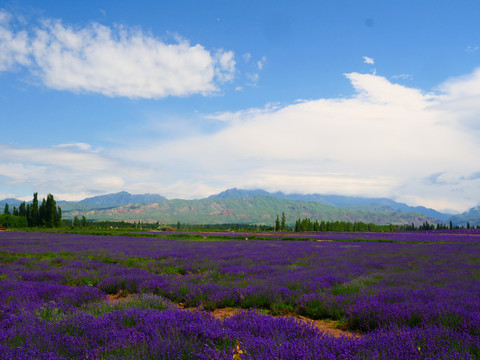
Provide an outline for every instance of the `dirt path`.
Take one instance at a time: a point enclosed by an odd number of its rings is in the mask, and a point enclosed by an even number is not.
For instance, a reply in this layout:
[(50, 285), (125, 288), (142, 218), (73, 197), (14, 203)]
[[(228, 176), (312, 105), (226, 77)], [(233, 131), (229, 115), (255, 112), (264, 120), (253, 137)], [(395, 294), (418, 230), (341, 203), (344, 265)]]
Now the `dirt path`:
[[(303, 316), (296, 314), (292, 314), (287, 315), (283, 315), (283, 317), (293, 317), (297, 320), (303, 322), (311, 324), (315, 327), (324, 332), (335, 337), (342, 337), (342, 336), (358, 338), (362, 335), (358, 333), (350, 331), (345, 331), (338, 328), (338, 322), (333, 320), (313, 320)], [(211, 312), (214, 318), (223, 320), (224, 319), (245, 310), (246, 309), (232, 308), (222, 308), (220, 309), (216, 309)]]

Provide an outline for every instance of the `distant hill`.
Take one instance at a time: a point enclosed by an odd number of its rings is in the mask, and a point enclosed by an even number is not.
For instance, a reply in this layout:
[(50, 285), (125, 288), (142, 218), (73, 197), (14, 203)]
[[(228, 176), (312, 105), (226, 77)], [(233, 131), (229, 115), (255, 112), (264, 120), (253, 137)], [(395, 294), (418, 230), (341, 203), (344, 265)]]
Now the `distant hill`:
[(6, 203), (8, 203), (10, 210), (10, 211), (14, 208), (12, 207), (17, 207), (24, 201), (13, 198), (6, 198), (8, 199), (0, 200), (0, 213), (3, 213), (4, 208)]
[[(235, 188), (231, 188), (233, 189), (228, 189), (218, 194), (212, 195), (207, 198), (210, 199), (237, 199), (250, 197), (255, 196), (267, 196), (282, 197), (283, 193), (279, 192), (275, 193), (270, 193), (264, 190), (256, 189), (258, 190), (243, 190)], [(298, 200), (297, 198), (293, 200)]]
[(456, 215), (452, 216), (450, 220), (451, 220), (454, 225), (465, 226), (466, 226), (468, 222), (471, 226), (475, 226), (480, 225), (480, 206), (477, 206), (463, 213)]
[(419, 225), (425, 222), (436, 223), (436, 219), (417, 213), (404, 213), (392, 211), (374, 211), (359, 209), (349, 209), (327, 205), (316, 202), (310, 202), (291, 200), (270, 196), (253, 196), (244, 198), (229, 199), (173, 200), (165, 200), (157, 203), (128, 205), (117, 207), (101, 209), (63, 211), (63, 218), (69, 218), (85, 215), (88, 219), (97, 220), (129, 220), (156, 221), (173, 224), (177, 222), (193, 224), (209, 224), (232, 223), (257, 224), (273, 224), (277, 214), (285, 213), (288, 224), (292, 224), (299, 218), (308, 218), (329, 221), (361, 221), (366, 223), (387, 224), (412, 224)]
[(380, 211), (390, 211), (406, 213), (412, 212), (416, 212), (441, 221), (448, 221), (453, 214), (442, 213), (435, 210), (421, 206), (413, 207), (406, 204), (397, 202), (387, 198), (371, 198), (334, 195), (306, 194), (285, 194), (281, 192), (270, 193), (263, 190), (244, 190), (232, 188), (215, 195), (210, 196), (209, 199), (231, 199), (244, 198), (261, 195), (266, 196), (271, 196), (285, 199), (321, 203), (327, 205), (361, 210)]
[(160, 195), (152, 194), (147, 194), (133, 195), (125, 191), (118, 193), (103, 195), (87, 198), (77, 202), (61, 201), (57, 201), (57, 205), (61, 207), (62, 209), (67, 211), (76, 209), (79, 210), (105, 209), (134, 204), (150, 204), (160, 202), (166, 200), (166, 198)]

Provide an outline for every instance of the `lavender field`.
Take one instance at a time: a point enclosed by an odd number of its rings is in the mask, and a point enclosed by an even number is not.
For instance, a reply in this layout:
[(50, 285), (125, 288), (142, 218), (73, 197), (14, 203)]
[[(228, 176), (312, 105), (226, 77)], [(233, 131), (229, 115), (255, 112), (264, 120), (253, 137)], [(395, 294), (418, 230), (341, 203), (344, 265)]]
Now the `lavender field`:
[[(104, 236), (69, 234), (0, 232), (0, 359), (480, 359), (480, 232), (465, 232), (438, 232), (359, 234), (299, 234), (317, 241), (279, 240), (282, 236), (262, 234), (262, 240), (252, 240), (259, 234), (234, 234), (248, 239), (239, 240), (228, 233), (189, 239), (177, 239), (127, 236)], [(299, 316), (315, 320), (327, 319), (342, 331), (340, 337), (324, 331), (313, 323), (301, 321)], [(242, 309), (221, 320), (213, 316), (215, 309)]]

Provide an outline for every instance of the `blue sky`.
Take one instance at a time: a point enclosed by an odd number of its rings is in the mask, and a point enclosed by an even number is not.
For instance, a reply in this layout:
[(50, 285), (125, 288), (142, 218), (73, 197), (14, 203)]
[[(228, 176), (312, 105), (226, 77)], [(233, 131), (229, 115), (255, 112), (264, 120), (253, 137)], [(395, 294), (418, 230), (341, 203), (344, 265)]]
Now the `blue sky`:
[(59, 199), (72, 200), (125, 190), (134, 193), (157, 193), (170, 198), (201, 198), (232, 187), (302, 193), (314, 193), (388, 197), (411, 204), (462, 211), (480, 203), (480, 49), (480, 3), (476, 1), (189, 1), (5, 1), (0, 6), (0, 199), (10, 197), (30, 199), (33, 192), (52, 193)]

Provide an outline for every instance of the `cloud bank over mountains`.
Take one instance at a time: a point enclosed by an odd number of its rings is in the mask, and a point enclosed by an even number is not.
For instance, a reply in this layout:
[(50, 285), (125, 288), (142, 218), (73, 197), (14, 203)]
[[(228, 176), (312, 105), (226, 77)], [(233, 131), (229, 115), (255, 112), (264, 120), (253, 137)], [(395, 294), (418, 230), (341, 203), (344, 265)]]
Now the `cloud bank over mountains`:
[[(311, 100), (273, 108), (247, 110), (235, 113), (217, 114), (218, 119), (230, 125), (215, 134), (200, 134), (195, 137), (129, 148), (120, 152), (122, 157), (132, 159), (142, 157), (145, 162), (151, 164), (163, 163), (166, 167), (173, 163), (181, 163), (193, 173), (198, 181), (230, 187), (262, 188), (272, 191), (332, 193), (372, 196), (391, 196), (415, 205), (426, 205), (441, 209), (453, 208), (459, 210), (474, 205), (479, 196), (478, 179), (470, 175), (479, 170), (475, 168), (480, 151), (479, 141), (469, 128), (460, 125), (463, 121), (454, 105), (455, 93), (449, 93), (447, 84), (443, 93), (434, 94), (392, 83), (384, 77), (371, 74), (350, 73), (345, 75), (357, 92), (353, 97)], [(469, 76), (455, 82), (456, 86), (464, 86), (475, 97), (476, 88)], [(156, 154), (169, 153), (169, 159), (158, 160)], [(435, 181), (431, 181), (432, 174), (436, 174)]]

